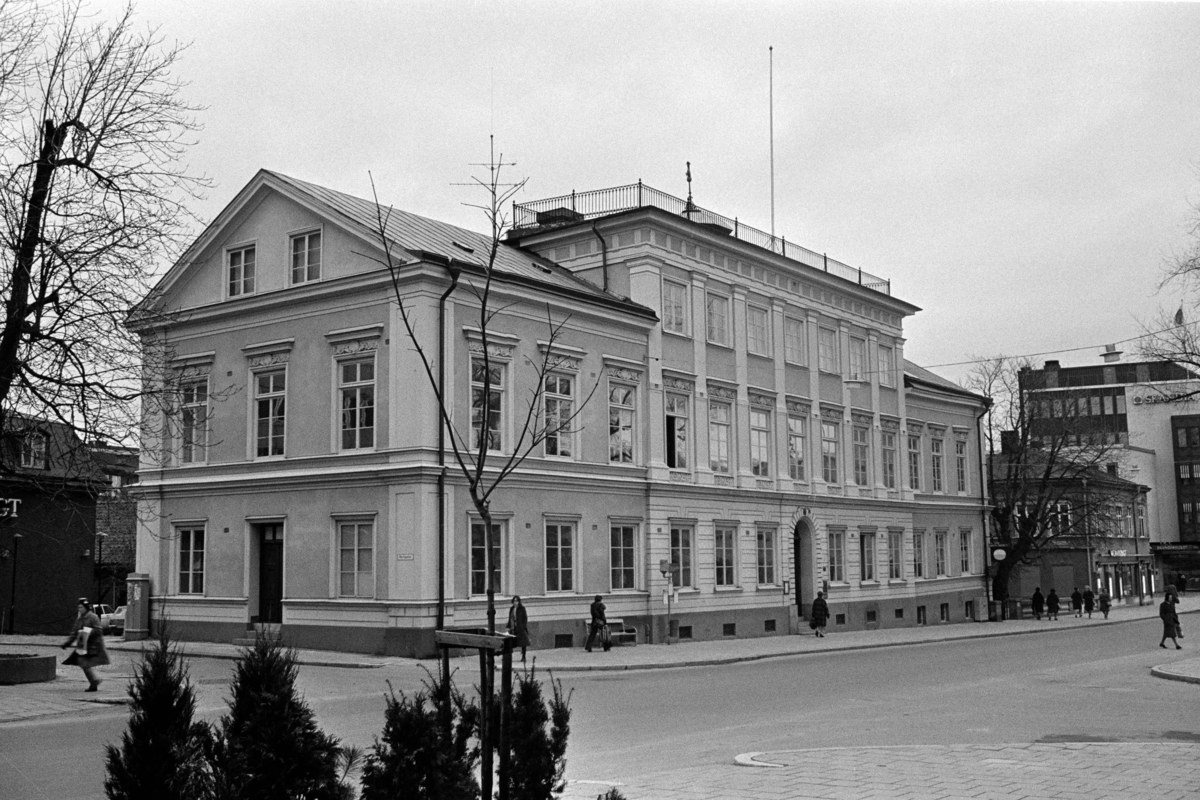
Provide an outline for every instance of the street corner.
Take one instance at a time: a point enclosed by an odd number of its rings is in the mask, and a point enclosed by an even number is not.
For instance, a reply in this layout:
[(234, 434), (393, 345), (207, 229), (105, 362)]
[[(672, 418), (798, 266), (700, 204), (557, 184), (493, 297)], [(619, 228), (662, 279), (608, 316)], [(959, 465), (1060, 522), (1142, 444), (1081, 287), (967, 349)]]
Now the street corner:
[(1162, 679), (1196, 684), (1200, 684), (1200, 658), (1193, 658), (1151, 667), (1151, 675)]

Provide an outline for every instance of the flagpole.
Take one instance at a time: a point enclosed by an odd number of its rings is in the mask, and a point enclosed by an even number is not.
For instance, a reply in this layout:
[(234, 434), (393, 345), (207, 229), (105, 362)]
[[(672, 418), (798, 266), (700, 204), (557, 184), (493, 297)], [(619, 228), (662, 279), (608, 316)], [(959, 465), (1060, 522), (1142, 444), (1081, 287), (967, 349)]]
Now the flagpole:
[(773, 119), (773, 46), (769, 46), (769, 128), (770, 150), (770, 194), (772, 250), (774, 246), (775, 230), (775, 185)]

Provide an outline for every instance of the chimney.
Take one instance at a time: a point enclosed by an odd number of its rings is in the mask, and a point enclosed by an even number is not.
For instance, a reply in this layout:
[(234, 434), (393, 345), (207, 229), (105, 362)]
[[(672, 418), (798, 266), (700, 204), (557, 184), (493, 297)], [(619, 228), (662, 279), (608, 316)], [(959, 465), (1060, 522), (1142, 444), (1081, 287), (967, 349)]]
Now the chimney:
[(1101, 355), (1105, 363), (1113, 363), (1119, 361), (1123, 351), (1118, 350), (1116, 344), (1107, 344)]

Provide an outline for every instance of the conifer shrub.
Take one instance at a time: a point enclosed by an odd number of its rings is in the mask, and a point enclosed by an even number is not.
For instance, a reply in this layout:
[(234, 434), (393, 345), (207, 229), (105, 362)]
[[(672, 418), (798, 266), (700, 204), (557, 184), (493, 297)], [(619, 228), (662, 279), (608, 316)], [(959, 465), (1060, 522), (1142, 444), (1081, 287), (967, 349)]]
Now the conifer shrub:
[(211, 741), (211, 732), (206, 723), (194, 721), (196, 694), (178, 647), (172, 644), (166, 626), (162, 624), (155, 644), (134, 668), (134, 677), (129, 687), (130, 717), (127, 731), (122, 734), (120, 746), (105, 745), (106, 763), (105, 794), (111, 800), (207, 800), (213, 793), (213, 776), (206, 757)]
[(550, 675), (551, 698), (545, 698), (542, 684), (536, 679), (535, 668), (516, 676), (511, 702), (508, 743), (510, 756), (509, 769), (510, 800), (551, 800), (565, 789), (566, 750), (570, 728), (569, 694), (564, 695), (561, 682)]
[(346, 781), (345, 754), (337, 739), (324, 733), (317, 725), (313, 712), (296, 690), (297, 665), (295, 651), (284, 647), (278, 637), (260, 634), (254, 646), (243, 652), (236, 665), (228, 703), (229, 713), (222, 717), (210, 754), (214, 767), (217, 800), (350, 800), (355, 791)]
[[(447, 687), (439, 678), (429, 675), (423, 690), (410, 697), (389, 687), (382, 736), (376, 738), (362, 771), (362, 800), (392, 800), (397, 797), (415, 800), (474, 800), (479, 797), (480, 787), (474, 773), (480, 754), (478, 743), (479, 708), (451, 687)], [(448, 715), (450, 725), (447, 731), (444, 714)]]

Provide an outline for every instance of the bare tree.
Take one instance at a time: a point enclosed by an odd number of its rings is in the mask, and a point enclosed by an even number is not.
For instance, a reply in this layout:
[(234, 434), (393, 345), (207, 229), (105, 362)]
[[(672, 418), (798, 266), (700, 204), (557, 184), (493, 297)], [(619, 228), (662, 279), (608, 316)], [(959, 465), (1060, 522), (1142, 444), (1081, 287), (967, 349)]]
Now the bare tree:
[[(445, 347), (422, 339), (417, 330), (417, 311), (405, 293), (412, 267), (390, 226), (392, 209), (381, 206), (376, 193), (377, 232), (403, 324), (438, 406), (440, 419), (439, 452), (449, 449), (484, 529), (488, 633), (496, 633), (495, 602), (497, 567), (493, 558), (499, 546), (490, 505), (497, 491), (531, 454), (559, 435), (570, 432), (599, 385), (599, 379), (568, 403), (557, 397), (547, 403), (548, 383), (563, 360), (558, 344), (570, 316), (555, 311), (548, 302), (545, 307), (547, 336), (536, 359), (523, 351), (512, 366), (519, 371), (514, 381), (521, 404), (516, 410), (515, 440), (502, 444), (500, 382), (503, 373), (492, 352), (498, 319), (513, 307), (504, 288), (507, 277), (497, 263), (503, 235), (511, 223), (502, 210), (526, 182), (502, 183), (503, 157), (492, 153), (485, 178), (473, 178), (473, 185), (482, 190), (486, 202), (470, 205), (481, 210), (488, 223), (488, 244), (481, 261), (443, 258), (448, 284), (442, 296), (442, 304), (453, 295), (475, 308), (479, 346), (472, 356), (469, 428), (458, 423), (445, 388)], [(481, 677), (481, 739), (486, 742), (493, 736), (491, 716), (495, 664), (488, 658), (489, 667)], [(492, 747), (484, 746), (482, 772), (483, 796), (490, 796), (492, 781)], [(449, 687), (449, 661), (443, 651), (442, 683)], [(506, 768), (502, 754), (499, 780), (504, 783)], [(439, 624), (443, 623), (442, 610), (439, 606)], [(503, 711), (499, 729), (504, 730)]]
[[(50, 10), (34, 1), (4, 0), (0, 10), (0, 259), (4, 314), (0, 327), (0, 428), (11, 436), (23, 420), (50, 420), (68, 425), (84, 442), (100, 438), (131, 440), (139, 422), (138, 400), (162, 382), (143, 381), (143, 364), (160, 362), (124, 324), (135, 307), (144, 326), (163, 313), (150, 291), (157, 267), (177, 254), (194, 221), (184, 204), (195, 198), (205, 182), (187, 176), (182, 158), (196, 125), (193, 107), (181, 98), (181, 84), (173, 75), (181, 47), (166, 44), (155, 30), (138, 31), (129, 7), (111, 22), (91, 18), (78, 1)], [(0, 469), (12, 468), (4, 457)]]
[(1000, 356), (979, 359), (967, 382), (968, 387), (992, 400), (987, 422), (989, 447), (988, 468), (991, 499), (992, 541), (1005, 549), (1005, 558), (994, 565), (993, 595), (998, 601), (1009, 598), (1009, 580), (1019, 566), (1034, 563), (1046, 548), (1108, 533), (1107, 511), (1127, 485), (1109, 475), (1107, 465), (1120, 461), (1121, 433), (1109, 427), (1108, 419), (1089, 406), (1089, 395), (1081, 390), (1047, 387), (1038, 381), (1028, 361)]

